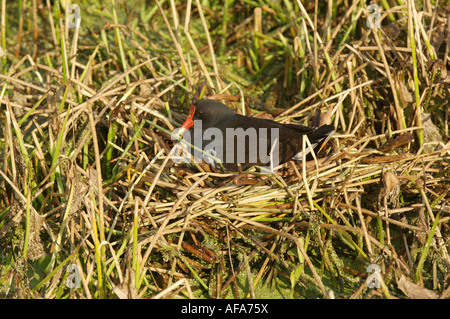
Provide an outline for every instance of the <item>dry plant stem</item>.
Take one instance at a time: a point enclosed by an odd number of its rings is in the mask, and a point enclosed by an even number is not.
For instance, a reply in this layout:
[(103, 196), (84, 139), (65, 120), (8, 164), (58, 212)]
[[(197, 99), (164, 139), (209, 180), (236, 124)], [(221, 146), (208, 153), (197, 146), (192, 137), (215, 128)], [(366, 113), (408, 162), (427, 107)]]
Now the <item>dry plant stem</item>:
[[(311, 25), (311, 21), (309, 20), (311, 26), (313, 30), (313, 39), (314, 43), (313, 48), (313, 61), (314, 73), (316, 77), (316, 85), (318, 86), (319, 81), (320, 83), (319, 74), (318, 62), (317, 49), (318, 45), (317, 44), (318, 34), (314, 31), (317, 30), (317, 24), (318, 4), (318, 0), (315, 0), (314, 13), (314, 25)], [(319, 36), (319, 40), (322, 45), (322, 42)], [(303, 10), (302, 13), (305, 14), (305, 10)], [(306, 17), (309, 19), (309, 16)], [(299, 4), (300, 6), (300, 1)]]
[[(351, 232), (360, 234), (364, 236), (364, 232), (363, 230), (358, 228), (335, 224), (321, 224), (320, 226), (324, 228), (342, 230), (346, 232)], [(372, 236), (368, 234), (366, 232), (368, 240), (374, 244), (376, 246), (384, 253), (390, 257), (393, 257), (394, 254), (387, 247)], [(360, 251), (361, 254), (364, 251)], [(367, 258), (367, 255), (363, 257)]]
[(370, 259), (370, 262), (373, 263), (374, 261), (374, 257), (372, 248), (370, 240), (364, 218), (361, 211), (360, 201), (359, 196), (356, 196), (355, 198), (357, 206), (358, 217), (359, 217), (364, 236), (366, 243), (367, 248)]
[(38, 44), (38, 29), (39, 31), (37, 24), (37, 0), (32, 0), (32, 4), (33, 32), (34, 41), (33, 56), (34, 60), (37, 57), (38, 51), (37, 52)]
[(385, 69), (386, 75), (388, 79), (392, 94), (397, 115), (397, 129), (401, 129), (405, 128), (404, 125), (404, 120), (403, 111), (399, 102), (397, 92), (396, 86), (393, 78), (391, 74), (389, 66), (382, 46), (381, 45), (380, 40), (378, 34), (378, 28), (372, 28), (371, 30), (374, 38), (377, 44)]
[[(46, 0), (48, 11), (49, 16), (48, 17), (49, 24), (51, 28), (51, 30), (53, 41), (54, 46), (56, 47), (58, 42), (57, 40), (56, 31), (54, 25), (53, 17), (52, 13), (53, 11), (52, 9), (50, 0)], [(27, 0), (24, 0), (24, 4), (25, 2)]]
[[(82, 138), (80, 142), (71, 155), (71, 158), (76, 158), (90, 136), (89, 132), (86, 132), (86, 133)], [(98, 116), (94, 121), (93, 125), (95, 128), (95, 126), (101, 119), (105, 112), (109, 110), (115, 102), (117, 97), (113, 97), (98, 115)]]
[(188, 0), (187, 5), (185, 20), (184, 31), (185, 34), (197, 59), (204, 76), (206, 77), (208, 84), (210, 88), (214, 88), (214, 85), (207, 69), (201, 56), (189, 31), (190, 27), (191, 10), (192, 6), (192, 0)]
[(47, 93), (48, 90), (40, 87), (28, 82), (18, 79), (14, 77), (7, 76), (3, 74), (0, 74), (0, 79), (3, 79), (8, 81), (9, 82), (13, 82), (22, 85), (26, 87), (30, 87), (30, 88), (38, 91), (43, 93)]
[(187, 78), (192, 88), (194, 85), (193, 79), (190, 73), (190, 70), (187, 63), (183, 53), (183, 50), (181, 46), (181, 40), (179, 34), (177, 19), (178, 18), (174, 16), (174, 18), (177, 30), (177, 35), (175, 36), (165, 13), (158, 0), (155, 0), (156, 3), (160, 11), (165, 23), (174, 44), (178, 54), (180, 58), (180, 60)]
[[(436, 227), (435, 234), (436, 232), (437, 237), (437, 241), (439, 245), (442, 252), (443, 258), (449, 267), (450, 267), (450, 260), (448, 252), (447, 247), (444, 241), (439, 227)], [(433, 223), (435, 222), (435, 217), (433, 213), (433, 211), (430, 205), (427, 197), (423, 189), (421, 188), (420, 187), (420, 192), (423, 199), (424, 203), (430, 218)]]
[[(87, 299), (92, 299), (92, 295), (91, 295), (86, 277), (83, 271), (80, 271), (80, 276), (81, 282), (83, 286), (84, 291), (86, 295)], [(79, 258), (76, 258), (76, 261), (75, 261), (79, 269), (83, 269)]]
[[(159, 238), (170, 220), (174, 215), (178, 207), (190, 192), (193, 189), (210, 175), (206, 174), (195, 182), (185, 191), (183, 193), (174, 205), (171, 210), (162, 223), (159, 228), (157, 232), (153, 237), (149, 247), (148, 247), (146, 252), (141, 262), (141, 266), (139, 272), (143, 277), (144, 273), (144, 269), (146, 262), (150, 255), (150, 254)], [(147, 201), (144, 201), (144, 205), (146, 206)], [(155, 177), (155, 181), (158, 179)], [(166, 157), (169, 158), (170, 156)], [(153, 185), (156, 183), (152, 184)]]
[(316, 282), (325, 297), (326, 295), (326, 290), (316, 270), (309, 257), (306, 253), (303, 246), (300, 242), (297, 237), (288, 233), (281, 231), (277, 230), (273, 228), (249, 219), (244, 218), (234, 214), (229, 214), (222, 210), (217, 210), (220, 214), (230, 219), (235, 219), (254, 226), (258, 229), (289, 239), (294, 241), (305, 259), (312, 272)]
[[(426, 231), (419, 227), (407, 224), (397, 220), (385, 217), (386, 216), (381, 216), (380, 218), (387, 223), (395, 224), (395, 225), (413, 230), (416, 231), (423, 232)], [(361, 213), (369, 215), (373, 217), (377, 217), (380, 215), (376, 213), (363, 208), (361, 208)], [(358, 207), (351, 205), (343, 203), (339, 203), (338, 207), (342, 207), (351, 209), (357, 211)]]
[(352, 4), (348, 9), (336, 27), (335, 27), (333, 32), (331, 36), (328, 40), (327, 45), (326, 43), (324, 50), (328, 52), (330, 48), (337, 35), (341, 29), (345, 22), (347, 22), (349, 17), (355, 8), (360, 2), (359, 0), (354, 0)]
[[(325, 103), (329, 102), (337, 98), (339, 98), (342, 103), (342, 99), (343, 95), (344, 97), (348, 95), (351, 91), (359, 89), (363, 87), (368, 86), (374, 82), (373, 80), (369, 80), (369, 81), (359, 84), (351, 88), (342, 91), (323, 100), (307, 107), (303, 109), (299, 112), (293, 115), (288, 115), (284, 118), (298, 117), (299, 115)], [(313, 96), (311, 96), (303, 100), (286, 111), (281, 114), (279, 118), (276, 119), (278, 120), (285, 114), (291, 113), (290, 112), (290, 111), (295, 109), (304, 104), (306, 100), (308, 100)], [(318, 91), (316, 93), (312, 95), (318, 95)]]
[[(150, 61), (145, 61), (129, 69), (125, 72), (116, 77), (110, 82), (104, 88), (97, 92), (93, 91), (94, 95), (84, 102), (78, 105), (72, 109), (72, 112), (76, 112), (73, 118), (77, 118), (83, 111), (82, 109), (86, 108), (89, 103), (93, 104), (96, 100), (103, 100), (104, 104), (107, 104), (108, 101), (103, 99), (109, 95), (116, 94), (116, 91), (121, 91), (121, 88), (117, 89), (117, 88), (107, 91), (108, 90), (127, 75), (133, 72), (144, 65)], [(71, 80), (85, 89), (91, 90), (89, 87), (74, 79)], [(58, 115), (63, 118), (66, 114), (66, 112), (62, 112)], [(69, 120), (68, 125), (72, 122)], [(128, 85), (123, 86), (128, 88)], [(1, 79), (1, 73), (0, 76)]]
[[(169, 22), (158, 0), (155, 0), (156, 3), (164, 19), (164, 21), (171, 37), (175, 46), (179, 56), (188, 80), (192, 88), (194, 85), (193, 79), (190, 73), (190, 70), (188, 66), (182, 50), (181, 45), (175, 36), (173, 32)], [(186, 11), (190, 10), (190, 7), (191, 1), (189, 1), (188, 5), (189, 9)], [(186, 32), (186, 24), (185, 26), (185, 34)]]
[[(5, 180), (13, 186), (17, 183), (17, 172), (16, 165), (15, 154), (13, 150), (14, 145), (13, 144), (12, 125), (11, 114), (8, 106), (5, 115), (6, 119), (7, 143), (5, 143), (5, 154), (8, 150), (9, 146), (9, 150), (11, 159), (12, 183), (7, 176), (0, 169), (0, 173), (4, 176)], [(5, 162), (7, 160), (6, 156), (5, 158)]]
[(250, 268), (249, 264), (249, 260), (246, 254), (245, 253), (243, 254), (244, 258), (244, 263), (246, 271), (246, 274), (250, 291), (250, 294), (252, 299), (256, 299), (255, 291)]
[[(417, 14), (414, 5), (414, 1), (408, 0), (408, 22), (409, 36), (411, 43), (413, 66), (414, 93), (415, 97), (415, 115), (416, 119), (415, 122), (417, 126), (422, 127), (422, 113), (421, 109), (419, 86), (418, 69), (416, 47), (416, 36), (418, 43), (420, 53), (421, 51), (421, 45), (420, 38), (417, 25)], [(424, 141), (423, 130), (419, 128), (418, 132), (419, 146), (423, 145)], [(423, 60), (421, 64), (423, 70), (424, 66)], [(413, 18), (414, 16), (415, 23), (413, 23)]]
[(213, 67), (214, 71), (214, 74), (216, 78), (217, 87), (218, 91), (222, 91), (222, 86), (220, 78), (219, 73), (218, 67), (216, 61), (216, 57), (211, 39), (209, 32), (207, 23), (199, 0), (196, 0), (197, 7), (206, 36), (207, 40)]
[[(20, 52), (20, 47), (23, 29), (24, 12), (23, 8), (24, 8), (26, 4), (26, 0), (23, 0), (21, 7), (22, 8), (20, 17), (19, 18), (19, 25), (18, 30), (17, 45), (15, 57), (18, 58), (19, 58)], [(6, 5), (3, 4), (6, 1), (2, 1), (2, 8), (4, 12), (6, 8)], [(3, 17), (3, 12), (2, 13), (2, 27), (4, 22)], [(5, 35), (2, 30), (2, 39), (4, 35)], [(3, 49), (3, 44), (2, 47)]]
[[(356, 100), (356, 96), (354, 91), (353, 90), (350, 92), (350, 96), (352, 107), (351, 117), (350, 118), (347, 130), (347, 134), (349, 134), (353, 123), (354, 117), (356, 113), (356, 104), (357, 104)], [(352, 62), (348, 60), (347, 65), (348, 72), (349, 84), (350, 88), (352, 88), (354, 87), (354, 83), (352, 69)]]
[(167, 295), (170, 292), (174, 290), (178, 287), (184, 285), (190, 299), (192, 299), (194, 298), (189, 284), (188, 280), (184, 278), (180, 279), (176, 282), (160, 292), (151, 299), (160, 299)]
[(71, 75), (71, 79), (75, 79), (76, 63), (77, 60), (76, 60), (78, 48), (79, 26), (78, 28), (78, 26), (74, 28), (74, 31), (72, 43), (72, 48), (71, 53), (72, 59), (71, 63), (72, 63)]
[(93, 136), (94, 150), (96, 169), (98, 204), (99, 214), (99, 222), (100, 240), (101, 242), (105, 240), (104, 229), (104, 216), (103, 195), (102, 177), (101, 170), (101, 165), (99, 148), (98, 144), (97, 133), (95, 125), (95, 121), (93, 116), (93, 112), (92, 108), (90, 104), (88, 104), (88, 113), (92, 136)]

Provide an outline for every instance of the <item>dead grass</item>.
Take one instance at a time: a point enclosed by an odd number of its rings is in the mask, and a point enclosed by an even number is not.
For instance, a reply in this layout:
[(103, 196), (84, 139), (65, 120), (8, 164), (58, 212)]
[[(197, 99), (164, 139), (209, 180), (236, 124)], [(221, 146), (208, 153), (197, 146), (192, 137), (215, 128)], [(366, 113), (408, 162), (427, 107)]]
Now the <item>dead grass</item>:
[[(156, 1), (151, 4), (120, 2), (115, 7), (81, 4), (82, 28), (68, 28), (69, 15), (47, 3), (42, 7), (2, 2), (2, 63), (0, 103), (0, 278), (2, 296), (14, 298), (276, 298), (275, 289), (292, 298), (449, 298), (450, 143), (448, 130), (449, 94), (450, 8), (440, 1), (436, 6), (409, 1), (389, 8), (387, 2), (381, 14), (381, 28), (369, 29), (366, 24), (368, 13), (360, 1), (314, 2), (234, 1), (214, 2), (202, 8), (199, 1)], [(282, 122), (333, 124), (337, 130), (324, 153), (315, 161), (284, 165), (276, 175), (262, 175), (252, 171), (242, 175), (214, 172), (206, 165), (175, 165), (170, 158), (174, 144), (169, 133), (182, 123), (196, 92), (205, 83), (205, 96), (224, 101), (244, 114), (269, 117)], [(374, 279), (379, 288), (371, 288), (368, 279)]]

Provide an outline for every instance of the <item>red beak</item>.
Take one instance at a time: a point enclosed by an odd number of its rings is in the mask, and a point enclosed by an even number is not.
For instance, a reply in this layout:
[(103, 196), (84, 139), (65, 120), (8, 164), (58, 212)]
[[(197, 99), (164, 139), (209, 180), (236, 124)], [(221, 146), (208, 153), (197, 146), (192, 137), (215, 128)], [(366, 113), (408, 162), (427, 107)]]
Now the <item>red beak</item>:
[(181, 129), (183, 132), (189, 129), (193, 126), (194, 123), (193, 120), (192, 121), (195, 111), (196, 107), (193, 105), (191, 105), (189, 117), (186, 120), (181, 127)]

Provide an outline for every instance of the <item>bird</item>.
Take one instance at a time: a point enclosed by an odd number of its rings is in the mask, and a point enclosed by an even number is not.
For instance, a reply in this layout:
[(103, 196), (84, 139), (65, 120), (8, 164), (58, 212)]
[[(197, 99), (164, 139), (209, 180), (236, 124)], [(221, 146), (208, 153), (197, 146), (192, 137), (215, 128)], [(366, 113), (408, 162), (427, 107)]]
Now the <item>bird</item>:
[(271, 170), (290, 160), (301, 161), (303, 157), (302, 151), (305, 146), (305, 155), (308, 160), (312, 158), (310, 149), (307, 144), (303, 145), (303, 139), (307, 135), (314, 152), (318, 152), (323, 144), (334, 134), (335, 128), (331, 125), (324, 125), (314, 128), (296, 124), (284, 124), (271, 120), (252, 117), (238, 114), (221, 102), (210, 99), (203, 99), (192, 104), (188, 118), (184, 122), (178, 132), (186, 141), (194, 146), (186, 149), (196, 158), (203, 159), (217, 169), (221, 167), (229, 171), (244, 171), (256, 165)]

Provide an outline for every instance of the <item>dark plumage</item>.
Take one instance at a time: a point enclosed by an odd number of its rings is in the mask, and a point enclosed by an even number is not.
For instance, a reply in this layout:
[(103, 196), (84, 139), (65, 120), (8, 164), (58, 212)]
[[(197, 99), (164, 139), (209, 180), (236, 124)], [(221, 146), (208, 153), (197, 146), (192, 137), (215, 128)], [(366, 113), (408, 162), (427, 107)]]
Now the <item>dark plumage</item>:
[[(283, 124), (270, 120), (251, 117), (240, 115), (220, 102), (213, 100), (204, 99), (194, 104), (191, 108), (190, 116), (181, 127), (185, 130), (189, 129), (194, 138), (190, 142), (222, 160), (224, 168), (234, 171), (238, 171), (238, 162), (243, 170), (247, 169), (254, 165), (273, 167), (291, 160), (301, 160), (302, 144), (303, 136), (307, 135), (311, 144), (317, 153), (321, 146), (334, 132), (334, 127), (330, 125), (325, 125), (316, 129), (300, 125), (290, 124)], [(208, 162), (212, 162), (206, 154), (202, 157)], [(195, 157), (201, 157), (201, 153), (194, 152)], [(309, 149), (306, 150), (309, 159), (310, 158)], [(270, 165), (271, 159), (275, 165)], [(201, 126), (201, 131), (196, 126)]]

